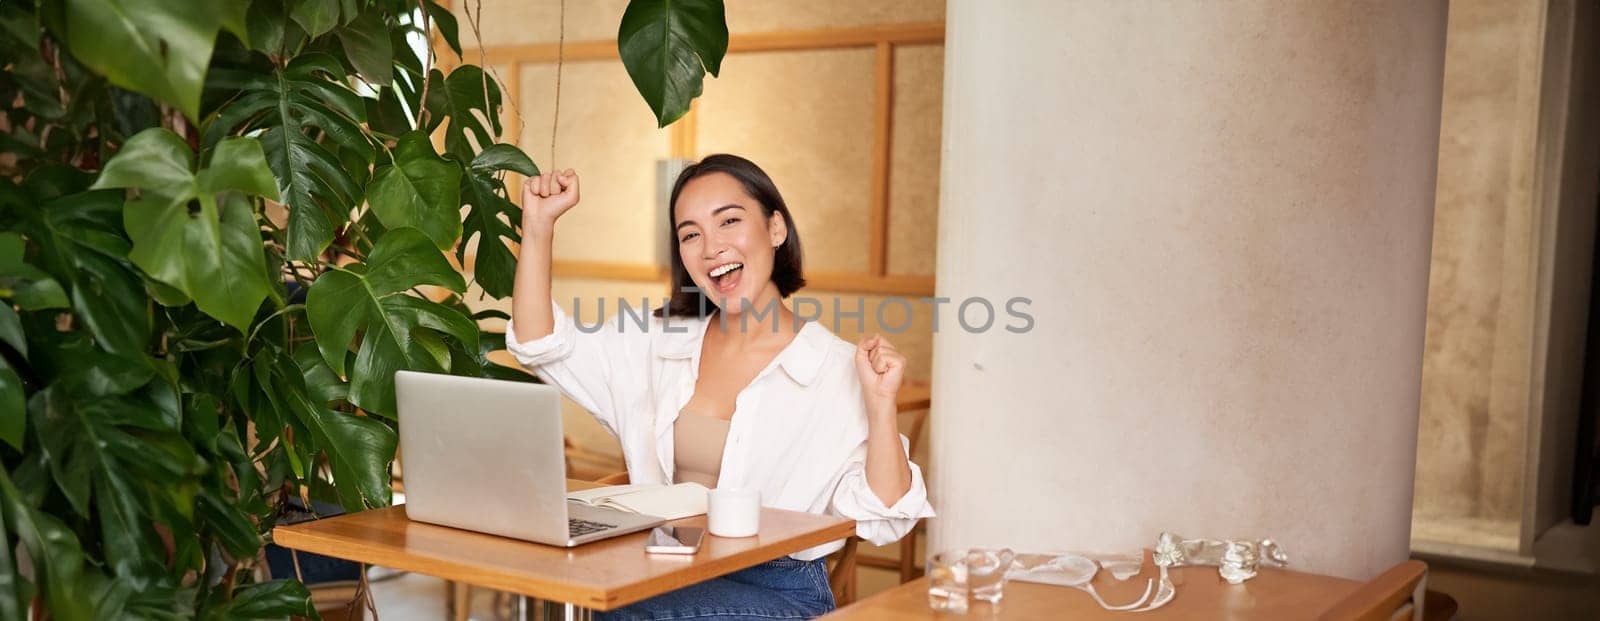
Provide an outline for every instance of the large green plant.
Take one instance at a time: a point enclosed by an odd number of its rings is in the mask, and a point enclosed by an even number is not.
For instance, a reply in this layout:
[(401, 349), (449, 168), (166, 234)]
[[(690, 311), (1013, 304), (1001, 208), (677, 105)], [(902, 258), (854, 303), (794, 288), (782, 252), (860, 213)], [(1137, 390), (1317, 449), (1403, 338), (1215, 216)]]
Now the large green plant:
[[(250, 570), (286, 499), (301, 494), (356, 510), (390, 503), (389, 473), (396, 446), (393, 374), (398, 368), (509, 378), (484, 358), (500, 339), (483, 334), (461, 298), (468, 285), (448, 259), (478, 247), (474, 279), (489, 297), (510, 295), (520, 214), (505, 186), (504, 173), (537, 174), (530, 157), (498, 139), (501, 93), (494, 81), (469, 63), (444, 74), (411, 43), (436, 30), (459, 57), (456, 21), (429, 0), (40, 0), (0, 3), (0, 340), (0, 617), (18, 620), (30, 607), (58, 619), (314, 617), (306, 587), (294, 581), (254, 582)], [(624, 20), (622, 57), (663, 125), (699, 91), (701, 74), (683, 67), (685, 57), (715, 69), (727, 44), (720, 2), (638, 1)], [(683, 6), (693, 9), (690, 48), (680, 39)], [(441, 302), (419, 294), (424, 286), (447, 292)], [(667, 59), (640, 65), (641, 53)]]

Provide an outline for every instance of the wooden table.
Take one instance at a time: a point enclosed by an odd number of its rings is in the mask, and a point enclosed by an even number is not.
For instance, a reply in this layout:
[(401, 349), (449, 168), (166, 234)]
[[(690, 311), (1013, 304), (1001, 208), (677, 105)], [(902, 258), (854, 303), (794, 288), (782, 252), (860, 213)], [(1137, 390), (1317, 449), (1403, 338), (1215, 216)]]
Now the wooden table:
[[(1155, 621), (1182, 619), (1226, 619), (1236, 621), (1314, 618), (1362, 585), (1357, 581), (1264, 567), (1258, 576), (1240, 585), (1229, 585), (1218, 576), (1216, 567), (1183, 567), (1169, 571), (1177, 594), (1168, 604), (1156, 610), (1134, 614), (1103, 610), (1087, 593), (1066, 587), (1020, 582), (1007, 582), (1003, 601), (996, 606), (974, 600), (967, 615), (934, 611), (928, 607), (927, 578), (918, 579), (844, 607), (824, 618), (831, 621), (865, 620), (986, 619), (1134, 619)], [(1121, 582), (1102, 570), (1093, 583), (1098, 593), (1112, 606), (1135, 601), (1144, 591), (1147, 578), (1159, 578), (1158, 569), (1151, 565), (1148, 552), (1140, 574)]]
[[(572, 548), (562, 548), (409, 520), (402, 505), (274, 528), (273, 541), (287, 548), (438, 577), (579, 607), (576, 616), (613, 609), (854, 534), (854, 522), (840, 518), (763, 507), (758, 535), (746, 538), (723, 538), (707, 535), (697, 555), (647, 555), (643, 550), (648, 531), (625, 535)], [(705, 526), (705, 515), (667, 522), (675, 526)], [(594, 487), (586, 482), (569, 480), (569, 490)]]

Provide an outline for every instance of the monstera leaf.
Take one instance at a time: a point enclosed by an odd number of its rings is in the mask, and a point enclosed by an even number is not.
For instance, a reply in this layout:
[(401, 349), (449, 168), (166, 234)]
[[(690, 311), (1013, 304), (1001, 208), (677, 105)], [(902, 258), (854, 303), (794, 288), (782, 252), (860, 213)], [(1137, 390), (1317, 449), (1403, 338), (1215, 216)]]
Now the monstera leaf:
[(464, 222), (464, 236), (457, 248), (458, 259), (464, 265), (469, 240), (477, 238), (474, 272), (475, 280), (489, 296), (500, 298), (511, 295), (517, 259), (505, 242), (521, 239), (514, 226), (520, 225), (521, 210), (508, 199), (508, 191), (498, 171), (511, 170), (527, 176), (539, 175), (538, 169), (526, 155), (511, 145), (497, 144), (483, 150), (467, 167), (467, 174), (463, 175), (461, 194), (471, 206)]
[(460, 166), (437, 155), (428, 136), (416, 130), (402, 136), (393, 151), (393, 164), (378, 168), (368, 188), (367, 200), (382, 224), (389, 228), (413, 227), (426, 234), (441, 251), (450, 249), (462, 233), (460, 209)]
[[(286, 423), (310, 433), (298, 434), (296, 450), (309, 454), (326, 453), (340, 503), (350, 511), (389, 505), (391, 497), (387, 465), (393, 460), (398, 438), (392, 429), (376, 419), (333, 410), (319, 393), (317, 377), (327, 368), (317, 369), (322, 360), (314, 357), (288, 356), (270, 348), (261, 352), (253, 362), (255, 378), (268, 406)], [(392, 385), (392, 371), (386, 380)]]
[(86, 66), (105, 76), (111, 83), (177, 106), (191, 121), (199, 118), (201, 92), (218, 30), (225, 25), (243, 37), (242, 5), (239, 0), (67, 0), (65, 10), (67, 45), (75, 57)]
[(274, 198), (279, 197), (272, 174), (266, 163), (260, 143), (250, 138), (224, 138), (212, 152), (211, 166), (192, 173), (192, 152), (179, 136), (166, 129), (156, 128), (136, 134), (105, 167), (95, 188), (139, 188), (140, 194), (124, 206), (124, 223), (134, 245), (128, 257), (152, 277), (179, 290), (193, 300), (200, 310), (245, 332), (271, 286), (262, 267), (264, 260), (260, 233), (252, 206), (235, 193)]
[[(259, 138), (289, 214), (287, 250), (290, 259), (313, 260), (332, 242), (335, 224), (343, 222), (364, 193), (340, 159), (340, 153), (369, 164), (374, 156), (373, 148), (360, 124), (365, 122), (365, 106), (359, 96), (341, 81), (345, 73), (338, 61), (327, 54), (309, 53), (296, 57), (287, 67), (272, 74), (217, 69), (209, 87), (242, 89), (242, 94), (221, 108), (205, 127), (204, 144), (216, 144), (226, 135), (264, 129)], [(321, 141), (308, 134), (309, 129), (321, 134)]]
[(469, 134), (481, 150), (493, 144), (502, 131), (500, 120), (501, 92), (495, 81), (487, 79), (482, 69), (471, 65), (463, 65), (453, 70), (447, 79), (438, 69), (430, 71), (426, 107), (430, 114), (426, 130), (431, 134), (445, 121), (445, 150), (461, 161), (472, 161), (476, 151), (468, 138)]
[(623, 16), (618, 33), (618, 53), (633, 82), (656, 116), (660, 127), (665, 127), (687, 112), (691, 100), (703, 92), (704, 74), (718, 75), (721, 61), (727, 50), (729, 37), (723, 4), (720, 0), (631, 0)]
[(462, 50), (458, 34), (458, 23), (453, 13), (447, 8), (429, 0), (426, 4), (426, 11), (433, 27), (438, 29), (440, 35), (448, 46), (458, 57), (462, 54)]
[(322, 274), (310, 287), (306, 311), (318, 348), (327, 364), (338, 374), (346, 375), (346, 355), (354, 338), (361, 332), (353, 368), (348, 368), (350, 402), (367, 411), (391, 417), (395, 412), (393, 374), (400, 369), (443, 371), (448, 368), (448, 350), (440, 338), (448, 336), (466, 344), (468, 352), (477, 350), (478, 334), (475, 322), (456, 310), (407, 293), (409, 289), (423, 285), (442, 286), (458, 293), (465, 289), (464, 280), (432, 242), (416, 228), (392, 229), (376, 242), (366, 264), (356, 264)]
[(344, 28), (339, 31), (337, 36), (347, 56), (359, 74), (369, 82), (378, 87), (389, 85), (393, 80), (394, 55), (389, 31), (381, 11), (376, 8), (371, 8), (361, 13)]
[(198, 476), (207, 466), (179, 430), (180, 416), (175, 387), (160, 379), (152, 365), (105, 354), (79, 332), (53, 336), (34, 361), (37, 369), (58, 379), (31, 398), (27, 407), (53, 482), (74, 513), (86, 517), (93, 515), (102, 526), (103, 558), (116, 576), (136, 587), (161, 574), (167, 558), (165, 546), (152, 524), (163, 523), (174, 529), (192, 529), (191, 510), (198, 485)]
[(304, 584), (293, 580), (275, 580), (241, 587), (230, 600), (217, 602), (217, 606), (208, 609), (203, 621), (215, 621), (251, 619), (311, 618), (316, 615), (310, 593)]
[(38, 265), (57, 281), (66, 285), (71, 308), (104, 349), (130, 358), (142, 358), (149, 338), (151, 319), (142, 282), (127, 261), (128, 245), (121, 235), (122, 196), (117, 191), (83, 191), (89, 181), (79, 173), (63, 167), (37, 169), (19, 190), (7, 180), (0, 180), (0, 202), (23, 214), (22, 231), (39, 250)]

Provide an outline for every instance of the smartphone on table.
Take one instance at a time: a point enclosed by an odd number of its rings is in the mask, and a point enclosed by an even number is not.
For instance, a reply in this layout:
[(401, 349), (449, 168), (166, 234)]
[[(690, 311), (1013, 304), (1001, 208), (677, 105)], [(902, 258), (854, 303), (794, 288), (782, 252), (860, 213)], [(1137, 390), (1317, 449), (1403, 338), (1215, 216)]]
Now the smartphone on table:
[(705, 529), (698, 527), (676, 526), (658, 526), (651, 531), (645, 545), (646, 553), (663, 554), (678, 554), (693, 555), (699, 550)]

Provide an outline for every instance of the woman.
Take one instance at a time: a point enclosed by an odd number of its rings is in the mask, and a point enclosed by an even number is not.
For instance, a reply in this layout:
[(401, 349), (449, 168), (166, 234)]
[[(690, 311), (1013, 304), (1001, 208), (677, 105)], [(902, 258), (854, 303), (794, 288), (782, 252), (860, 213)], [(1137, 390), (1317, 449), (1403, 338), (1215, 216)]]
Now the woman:
[[(579, 177), (571, 170), (527, 179), (523, 195), (523, 236), (506, 343), (518, 360), (594, 415), (620, 442), (632, 483), (699, 482), (709, 487), (758, 489), (765, 506), (857, 519), (857, 535), (879, 545), (900, 539), (921, 518), (933, 516), (919, 469), (907, 459), (907, 444), (896, 428), (895, 396), (901, 384), (906, 359), (885, 340), (873, 335), (853, 347), (813, 321), (800, 324), (781, 300), (803, 286), (800, 242), (791, 214), (769, 177), (751, 161), (732, 155), (713, 155), (683, 170), (671, 192), (673, 298), (643, 327), (609, 320), (599, 332), (584, 334), (550, 299), (552, 233), (557, 219), (579, 201)], [(843, 545), (835, 542), (621, 608), (605, 618), (810, 618), (834, 609), (823, 558)]]

